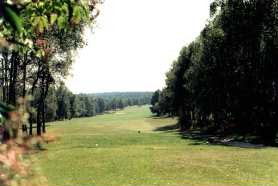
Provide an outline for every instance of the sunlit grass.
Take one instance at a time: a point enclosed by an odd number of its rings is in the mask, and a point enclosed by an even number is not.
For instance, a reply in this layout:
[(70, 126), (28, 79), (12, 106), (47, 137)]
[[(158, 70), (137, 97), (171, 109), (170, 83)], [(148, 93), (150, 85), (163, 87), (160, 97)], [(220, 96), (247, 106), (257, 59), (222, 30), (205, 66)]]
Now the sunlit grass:
[(92, 118), (76, 119), (53, 123), (49, 126), (49, 131), (56, 134), (60, 140), (46, 146), (48, 150), (38, 155), (40, 165), (51, 186), (163, 186), (253, 186), (276, 186), (278, 182), (278, 149), (273, 148), (251, 149), (209, 145), (202, 143), (197, 145), (193, 141), (182, 139), (178, 133), (174, 132), (159, 132), (155, 131), (156, 128), (175, 124), (176, 120), (171, 118), (157, 119), (151, 117), (148, 107), (132, 107), (115, 113), (102, 115)]

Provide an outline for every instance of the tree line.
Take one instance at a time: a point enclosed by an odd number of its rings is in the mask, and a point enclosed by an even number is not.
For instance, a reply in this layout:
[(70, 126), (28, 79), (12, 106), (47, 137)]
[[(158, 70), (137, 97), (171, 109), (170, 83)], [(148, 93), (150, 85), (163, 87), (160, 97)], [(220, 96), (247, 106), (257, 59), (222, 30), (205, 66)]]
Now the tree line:
[[(47, 122), (51, 121), (68, 119), (84, 117), (90, 117), (102, 114), (108, 111), (114, 111), (119, 109), (123, 109), (128, 106), (132, 106), (149, 105), (151, 100), (152, 92), (123, 92), (107, 93), (85, 94), (74, 94), (62, 83), (57, 87), (50, 87), (48, 95), (46, 98), (45, 115), (45, 119)], [(39, 97), (37, 94), (35, 101), (39, 101)]]
[(178, 116), (179, 121), (180, 130), (196, 129), (200, 129), (207, 132), (224, 135), (233, 134), (239, 134), (244, 136), (253, 135), (257, 136), (261, 141), (267, 144), (274, 144), (277, 136), (278, 128), (278, 22), (278, 0), (272, 0), (268, 1), (256, 0), (215, 0), (210, 7), (210, 16), (209, 21), (196, 40), (182, 49), (179, 56), (166, 75), (166, 88), (155, 92), (152, 98), (152, 105), (151, 110), (158, 115), (163, 115)]

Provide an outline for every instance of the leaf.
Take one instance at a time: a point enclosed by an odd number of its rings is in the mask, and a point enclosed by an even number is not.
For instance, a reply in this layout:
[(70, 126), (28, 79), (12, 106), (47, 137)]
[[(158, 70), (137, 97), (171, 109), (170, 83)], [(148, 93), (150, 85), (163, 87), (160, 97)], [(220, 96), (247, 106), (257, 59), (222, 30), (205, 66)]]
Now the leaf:
[(61, 14), (65, 14), (63, 15), (68, 16), (69, 12), (69, 8), (67, 4), (65, 2), (60, 9)]
[(37, 25), (37, 30), (40, 34), (41, 33), (45, 30), (44, 29), (43, 23), (40, 19)]
[(35, 56), (39, 58), (45, 56), (45, 52), (44, 51), (40, 49), (41, 50), (36, 51)]
[(65, 18), (63, 16), (59, 16), (57, 20), (57, 22), (59, 30), (61, 30), (65, 28), (66, 22)]
[(50, 19), (50, 25), (53, 25), (56, 21), (58, 17), (57, 14), (51, 14)]
[(48, 28), (48, 20), (46, 16), (42, 16), (41, 19), (42, 25), (43, 23), (43, 28), (46, 29)]
[(82, 11), (80, 7), (81, 6), (75, 6), (73, 9), (73, 19), (74, 23), (78, 24), (81, 20), (81, 11)]
[(21, 19), (13, 9), (7, 5), (5, 5), (4, 10), (4, 17), (7, 22), (9, 22), (12, 27), (19, 32), (21, 32), (23, 30), (22, 21)]
[(49, 28), (48, 27), (48, 20), (46, 16), (42, 16), (34, 18), (33, 24), (32, 24), (35, 29), (36, 30), (40, 33), (43, 33), (45, 29)]

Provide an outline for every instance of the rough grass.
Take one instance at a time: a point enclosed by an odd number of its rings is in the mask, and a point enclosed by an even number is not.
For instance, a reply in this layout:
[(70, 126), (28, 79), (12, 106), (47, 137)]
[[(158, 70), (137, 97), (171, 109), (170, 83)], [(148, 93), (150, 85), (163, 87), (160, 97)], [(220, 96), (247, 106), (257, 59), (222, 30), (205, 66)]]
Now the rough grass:
[(68, 121), (56, 122), (50, 124), (49, 131), (57, 135), (60, 139), (55, 142), (46, 146), (48, 150), (38, 154), (39, 163), (51, 186), (164, 186), (274, 186), (278, 186), (278, 149), (274, 148), (263, 148), (259, 149), (218, 146), (204, 143), (195, 143), (194, 141), (182, 139), (178, 133), (174, 131), (155, 131), (155, 129), (176, 124), (174, 119), (168, 118), (160, 119), (151, 117), (148, 107), (131, 107), (121, 111), (91, 118), (75, 119)]

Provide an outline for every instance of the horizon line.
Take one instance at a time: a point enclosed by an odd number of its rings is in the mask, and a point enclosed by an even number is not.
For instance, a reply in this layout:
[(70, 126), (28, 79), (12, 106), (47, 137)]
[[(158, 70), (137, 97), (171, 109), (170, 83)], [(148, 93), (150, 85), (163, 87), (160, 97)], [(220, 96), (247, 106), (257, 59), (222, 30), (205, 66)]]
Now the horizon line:
[(85, 92), (75, 93), (73, 94), (100, 94), (115, 93), (152, 93), (156, 91), (156, 90), (152, 91), (109, 91), (97, 92), (83, 93)]

